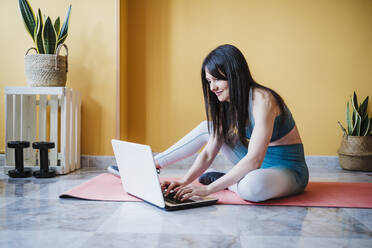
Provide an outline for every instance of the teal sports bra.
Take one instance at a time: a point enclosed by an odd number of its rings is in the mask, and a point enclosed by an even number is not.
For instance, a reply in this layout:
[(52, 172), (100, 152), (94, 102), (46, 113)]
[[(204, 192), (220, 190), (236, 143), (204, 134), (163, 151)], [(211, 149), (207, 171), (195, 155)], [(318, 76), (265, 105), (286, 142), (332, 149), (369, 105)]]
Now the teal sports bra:
[[(286, 112), (286, 116), (282, 113), (275, 118), (272, 136), (270, 142), (272, 142), (279, 139), (283, 137), (287, 134), (294, 128), (295, 124), (295, 122), (291, 113), (287, 106), (284, 106), (284, 111)], [(249, 140), (250, 138), (255, 124), (252, 112), (252, 88), (251, 86), (249, 93), (249, 108), (250, 124), (246, 129), (246, 135)]]

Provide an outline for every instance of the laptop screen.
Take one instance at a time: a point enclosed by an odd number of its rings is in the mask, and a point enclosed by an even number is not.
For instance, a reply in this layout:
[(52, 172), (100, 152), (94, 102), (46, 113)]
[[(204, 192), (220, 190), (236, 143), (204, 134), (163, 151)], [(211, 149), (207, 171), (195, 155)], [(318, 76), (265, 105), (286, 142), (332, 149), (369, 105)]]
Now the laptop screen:
[(123, 186), (126, 192), (151, 203), (163, 208), (165, 207), (164, 200), (152, 153), (150, 146), (112, 139), (112, 144), (116, 160), (119, 170)]

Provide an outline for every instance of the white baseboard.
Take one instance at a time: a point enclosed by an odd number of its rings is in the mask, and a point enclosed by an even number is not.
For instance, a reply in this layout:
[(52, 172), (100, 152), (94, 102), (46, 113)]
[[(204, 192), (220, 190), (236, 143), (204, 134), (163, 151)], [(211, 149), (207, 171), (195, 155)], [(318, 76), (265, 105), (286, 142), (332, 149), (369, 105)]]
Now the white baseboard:
[(0, 154), (0, 166), (4, 166), (5, 164), (5, 154)]
[[(114, 156), (101, 156), (81, 155), (81, 168), (97, 168), (104, 169), (111, 165), (115, 165), (116, 163)], [(322, 156), (310, 155), (305, 157), (308, 166), (313, 168), (316, 167), (327, 168), (332, 169), (330, 168), (340, 167), (339, 165), (338, 156)], [(215, 168), (224, 170), (232, 167), (232, 163), (226, 159), (222, 154), (218, 154), (215, 159), (212, 165)], [(190, 166), (196, 158), (197, 154), (194, 155), (176, 163), (170, 166), (182, 169), (190, 168)]]
[[(111, 165), (115, 165), (116, 163), (114, 156), (101, 156), (85, 155), (81, 155), (81, 168), (90, 168), (105, 169)], [(308, 166), (313, 168), (316, 167), (327, 168), (331, 169), (337, 167), (339, 168), (338, 156), (322, 156), (310, 155), (305, 157)], [(224, 170), (232, 167), (232, 163), (226, 160), (222, 154), (218, 154), (215, 160), (212, 165), (215, 168)], [(176, 163), (171, 167), (176, 166), (174, 167), (185, 169), (190, 167), (190, 166), (196, 158), (197, 154)], [(0, 166), (5, 166), (5, 154), (0, 154)]]

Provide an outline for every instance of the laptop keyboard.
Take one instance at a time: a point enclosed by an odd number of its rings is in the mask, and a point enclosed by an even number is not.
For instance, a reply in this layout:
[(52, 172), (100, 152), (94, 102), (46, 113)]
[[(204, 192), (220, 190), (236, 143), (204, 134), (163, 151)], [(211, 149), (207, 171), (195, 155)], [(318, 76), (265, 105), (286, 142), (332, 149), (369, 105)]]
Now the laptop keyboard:
[(168, 195), (168, 196), (163, 195), (165, 196), (164, 197), (165, 201), (169, 202), (173, 204), (178, 204), (187, 203), (194, 202), (194, 201), (189, 199), (182, 201), (175, 199), (174, 197), (176, 193), (177, 192), (171, 191)]

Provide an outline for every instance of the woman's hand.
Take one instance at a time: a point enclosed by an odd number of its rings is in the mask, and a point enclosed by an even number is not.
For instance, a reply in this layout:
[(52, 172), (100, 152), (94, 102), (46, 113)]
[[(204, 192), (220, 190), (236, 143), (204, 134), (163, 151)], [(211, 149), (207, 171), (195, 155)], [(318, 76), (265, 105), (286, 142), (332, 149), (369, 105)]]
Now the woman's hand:
[(186, 184), (182, 181), (163, 181), (161, 184), (161, 188), (163, 193), (166, 189), (165, 196), (169, 196), (168, 195), (172, 190), (176, 191), (181, 187), (185, 185)]
[(174, 190), (177, 192), (174, 198), (182, 201), (186, 200), (193, 196), (197, 195), (198, 196), (206, 196), (210, 194), (208, 186), (203, 185), (199, 186), (191, 184), (187, 184), (189, 185), (179, 187), (177, 190)]

